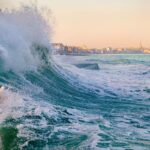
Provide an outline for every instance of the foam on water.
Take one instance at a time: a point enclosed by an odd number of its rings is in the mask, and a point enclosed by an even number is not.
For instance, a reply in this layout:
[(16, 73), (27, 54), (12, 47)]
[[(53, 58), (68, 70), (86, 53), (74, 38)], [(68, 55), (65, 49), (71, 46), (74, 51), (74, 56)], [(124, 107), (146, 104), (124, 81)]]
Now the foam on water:
[[(101, 131), (99, 131), (100, 139), (97, 143), (97, 147), (104, 149), (123, 149), (125, 148), (142, 149), (144, 144), (146, 149), (150, 147), (148, 138), (150, 138), (149, 133), (149, 104), (150, 93), (145, 89), (150, 89), (149, 73), (143, 73), (145, 72), (149, 72), (149, 65), (150, 55), (135, 55), (133, 59), (133, 55), (104, 55), (82, 56), (63, 56), (57, 55), (52, 58), (56, 62), (55, 66), (57, 71), (63, 75), (63, 77), (70, 81), (74, 87), (79, 88), (84, 87), (85, 92), (88, 88), (89, 92), (91, 92), (91, 90), (95, 93), (99, 94), (99, 101), (95, 101), (93, 106), (95, 111), (97, 104), (99, 107), (100, 113), (104, 113), (105, 119), (105, 125), (99, 123)], [(89, 70), (82, 68), (76, 67), (76, 64), (92, 62), (99, 64), (101, 70)], [(90, 106), (94, 100), (91, 99)], [(109, 112), (107, 109), (110, 107)]]
[[(111, 55), (83, 56), (49, 56), (50, 47), (49, 46), (49, 34), (51, 29), (37, 8), (33, 7), (29, 8), (24, 7), (20, 10), (16, 11), (4, 11), (0, 12), (0, 77), (0, 84), (8, 88), (3, 91), (0, 100), (0, 148), (4, 146), (5, 149), (57, 149), (132, 149), (149, 148), (149, 134), (149, 91), (150, 87), (149, 74), (149, 55), (138, 57), (134, 58), (130, 56)], [(90, 61), (99, 65), (100, 70), (91, 70), (75, 67), (80, 63), (89, 63)], [(44, 61), (46, 65), (41, 65)], [(9, 143), (6, 141), (12, 141)]]
[[(101, 55), (95, 57), (91, 57), (91, 59), (87, 57), (79, 56), (73, 57), (75, 56), (61, 56), (57, 55), (59, 56), (53, 56), (54, 61), (56, 61), (58, 66), (60, 67), (57, 67), (64, 76), (71, 79), (73, 83), (77, 82), (86, 86), (101, 94), (108, 94), (110, 91), (110, 95), (112, 94), (122, 96), (134, 96), (139, 98), (142, 97), (149, 98), (149, 93), (144, 91), (146, 88), (150, 89), (149, 84), (150, 86), (149, 74), (145, 74), (143, 80), (143, 76), (142, 74), (149, 71), (149, 66), (148, 66), (144, 64), (123, 64), (122, 62), (117, 64), (116, 62), (118, 58), (110, 63), (109, 62), (109, 57), (111, 60), (111, 56), (109, 56), (104, 59), (108, 59), (105, 63), (101, 63), (102, 59), (103, 61), (103, 56)], [(84, 63), (88, 63), (91, 61), (99, 64), (100, 70), (89, 70), (82, 68), (78, 68), (77, 69), (76, 64)], [(144, 61), (148, 64), (148, 59)], [(115, 66), (113, 63), (116, 63)]]
[(24, 105), (22, 97), (19, 96), (19, 95), (8, 90), (4, 90), (2, 94), (0, 96), (0, 123), (2, 123), (6, 118), (13, 117), (17, 118), (17, 117), (22, 114), (20, 114), (21, 112), (19, 113), (14, 110), (20, 107), (22, 107), (22, 105)]
[[(70, 138), (74, 139), (79, 138), (83, 136), (85, 139), (79, 147), (87, 147), (96, 148), (97, 143), (99, 139), (98, 133), (100, 133), (99, 125), (93, 123), (99, 122), (103, 122), (105, 120), (101, 117), (96, 115), (90, 115), (76, 109), (70, 109), (63, 107), (53, 105), (43, 100), (39, 100), (33, 99), (22, 90), (27, 90), (23, 88), (17, 92), (18, 91), (14, 92), (8, 89), (4, 90), (0, 103), (0, 126), (7, 126), (6, 121), (13, 120), (15, 121), (17, 131), (18, 129), (17, 139), (24, 139), (23, 142), (19, 143), (19, 146), (21, 149), (29, 146), (31, 142), (35, 141), (39, 141), (39, 140), (44, 142), (47, 148), (51, 145), (47, 143), (54, 138), (59, 139), (60, 144), (64, 140), (66, 140), (66, 136), (70, 136)], [(31, 86), (30, 89), (31, 93), (35, 91), (36, 86)], [(22, 79), (22, 83), (26, 81)], [(65, 145), (61, 147), (65, 149)], [(43, 134), (40, 134), (42, 130)], [(12, 126), (11, 124), (8, 126)], [(45, 134), (45, 139), (44, 137)]]

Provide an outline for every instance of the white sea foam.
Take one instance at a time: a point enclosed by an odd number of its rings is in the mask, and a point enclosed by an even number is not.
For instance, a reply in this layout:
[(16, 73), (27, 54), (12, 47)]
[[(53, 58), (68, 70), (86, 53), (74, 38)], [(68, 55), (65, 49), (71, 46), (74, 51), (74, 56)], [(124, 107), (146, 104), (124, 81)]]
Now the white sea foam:
[(17, 111), (14, 110), (21, 107), (25, 105), (24, 104), (23, 98), (16, 93), (14, 93), (8, 90), (4, 90), (2, 96), (1, 94), (0, 103), (0, 123), (2, 123), (5, 119), (11, 117), (9, 118), (13, 117), (11, 118), (17, 118), (22, 114), (21, 111), (18, 113), (19, 110)]
[(32, 48), (33, 44), (44, 45), (42, 46), (48, 47), (50, 46), (51, 28), (48, 23), (44, 18), (41, 12), (35, 7), (27, 7), (23, 6), (21, 9), (17, 10), (8, 10), (0, 11), (0, 41), (0, 56), (3, 60), (6, 68), (8, 69), (12, 69), (16, 71), (28, 70), (35, 69), (40, 63), (39, 59), (37, 56), (33, 55)]
[[(97, 91), (102, 95), (108, 95), (113, 93), (120, 96), (124, 97), (125, 96), (132, 96), (149, 98), (149, 93), (147, 93), (143, 91), (146, 87), (149, 88), (150, 83), (148, 75), (144, 76), (144, 80), (143, 77), (142, 72), (148, 72), (150, 67), (143, 64), (129, 64), (131, 65), (125, 64), (118, 64), (114, 65), (114, 64), (108, 63), (111, 59), (104, 63), (99, 62), (102, 61), (104, 56), (101, 55), (97, 56), (68, 56), (55, 55), (54, 54), (53, 59), (56, 65), (57, 70), (64, 75), (64, 77), (70, 80), (75, 84), (79, 84), (86, 87)], [(99, 64), (100, 68), (100, 70), (88, 70), (83, 68), (79, 68), (74, 65), (76, 64), (89, 63), (89, 59)], [(94, 57), (97, 59), (95, 61)], [(117, 62), (117, 57), (116, 60)], [(115, 63), (115, 59), (114, 62)]]
[[(92, 148), (96, 148), (96, 145), (99, 140), (98, 132), (99, 133), (101, 132), (97, 123), (95, 122), (105, 122), (103, 118), (99, 116), (87, 114), (81, 111), (74, 109), (67, 109), (66, 107), (68, 114), (63, 114), (63, 110), (66, 108), (55, 106), (47, 102), (34, 100), (26, 95), (24, 95), (19, 92), (13, 92), (8, 89), (4, 91), (2, 100), (0, 102), (0, 124), (2, 124), (5, 120), (9, 118), (23, 120), (16, 126), (18, 130), (17, 138), (24, 138), (27, 140), (19, 146), (22, 148), (27, 145), (30, 141), (31, 139), (34, 140), (40, 139), (43, 140), (43, 135), (39, 135), (41, 134), (35, 132), (35, 130), (44, 129), (46, 129), (48, 133), (50, 131), (46, 128), (52, 128), (51, 133), (48, 137), (45, 137), (45, 142), (58, 132), (68, 132), (72, 134), (79, 135), (84, 135), (88, 136), (88, 139), (81, 144), (81, 148), (90, 146)], [(54, 126), (49, 124), (49, 120), (47, 120), (44, 116), (46, 115), (50, 119), (58, 120), (64, 117), (66, 118), (66, 117), (72, 122), (69, 124), (60, 124), (60, 125), (56, 123)], [(34, 119), (36, 117), (41, 117), (38, 120)], [(59, 136), (60, 140), (64, 137)], [(82, 119), (83, 123), (80, 122)]]

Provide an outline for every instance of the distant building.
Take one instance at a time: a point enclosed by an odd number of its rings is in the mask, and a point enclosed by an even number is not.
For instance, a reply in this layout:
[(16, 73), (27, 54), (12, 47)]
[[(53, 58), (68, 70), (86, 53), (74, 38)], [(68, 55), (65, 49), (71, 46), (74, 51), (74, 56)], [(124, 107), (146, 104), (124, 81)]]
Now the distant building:
[(150, 53), (150, 49), (146, 49), (144, 50), (142, 46), (142, 44), (140, 44), (140, 48), (118, 48), (114, 49), (111, 47), (109, 47), (101, 49), (97, 49), (95, 48), (91, 49), (87, 48), (87, 46), (78, 47), (76, 46), (67, 46), (61, 43), (53, 43), (52, 46), (54, 50), (54, 51), (56, 54), (67, 55), (79, 55), (96, 54), (145, 54), (143, 53), (148, 54)]
[(59, 50), (57, 49), (61, 49), (65, 46), (61, 43), (52, 43), (53, 48)]

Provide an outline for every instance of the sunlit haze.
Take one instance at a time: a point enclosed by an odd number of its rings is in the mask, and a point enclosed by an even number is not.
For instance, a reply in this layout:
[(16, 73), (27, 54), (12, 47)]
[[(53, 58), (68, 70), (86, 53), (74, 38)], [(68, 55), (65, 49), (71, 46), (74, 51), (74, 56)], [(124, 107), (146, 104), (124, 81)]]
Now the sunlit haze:
[(86, 45), (89, 47), (95, 47), (99, 48), (108, 46), (117, 47), (138, 47), (141, 40), (144, 47), (150, 47), (150, 28), (149, 30), (150, 24), (150, 11), (149, 7), (150, 5), (150, 0), (61, 0), (41, 1), (39, 0), (38, 2), (47, 6), (52, 9), (52, 14), (55, 19), (54, 30), (53, 42), (61, 42), (68, 45), (80, 45), (78, 46)]

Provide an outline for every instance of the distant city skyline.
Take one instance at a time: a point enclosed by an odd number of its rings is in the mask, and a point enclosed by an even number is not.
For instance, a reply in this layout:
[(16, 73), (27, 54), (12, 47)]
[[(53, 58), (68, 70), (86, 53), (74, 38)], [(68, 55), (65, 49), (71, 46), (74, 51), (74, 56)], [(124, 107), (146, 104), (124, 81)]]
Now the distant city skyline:
[(84, 44), (80, 45), (67, 44), (62, 42), (55, 42), (55, 41), (51, 44), (62, 44), (67, 46), (71, 46), (75, 47), (73, 46), (77, 47), (81, 47), (87, 49), (85, 48), (89, 49), (93, 49), (93, 48), (97, 49), (108, 48), (121, 49), (127, 48), (136, 49), (150, 49), (150, 45), (149, 47), (144, 46), (140, 40), (137, 46), (128, 46), (122, 47), (124, 46), (120, 47), (114, 47), (110, 45), (107, 45), (103, 47), (95, 47), (97, 46), (93, 47), (90, 47)]
[(150, 48), (148, 49), (143, 48), (141, 44), (141, 47), (139, 48), (116, 48), (108, 47), (99, 49), (95, 48), (89, 49), (91, 48), (86, 47), (72, 46), (65, 45), (62, 43), (52, 43), (53, 51), (54, 49), (54, 54), (67, 55), (79, 55), (96, 54), (150, 54)]
[[(150, 47), (150, 28), (149, 30), (150, 24), (150, 10), (149, 8), (150, 4), (150, 0), (62, 0), (44, 0), (46, 1), (36, 0), (41, 5), (45, 5), (52, 10), (52, 15), (55, 19), (55, 24), (53, 25), (54, 29), (53, 42), (58, 42), (63, 43), (67, 45), (80, 45), (78, 46), (86, 45), (91, 48), (95, 47), (99, 48), (111, 46), (112, 47), (138, 47), (141, 40), (143, 47)], [(12, 0), (5, 0), (5, 4), (5, 5), (14, 5), (15, 2)], [(4, 2), (0, 2), (0, 5), (4, 4)], [(32, 1), (27, 0), (29, 4)], [(20, 1), (22, 0), (15, 0)]]

